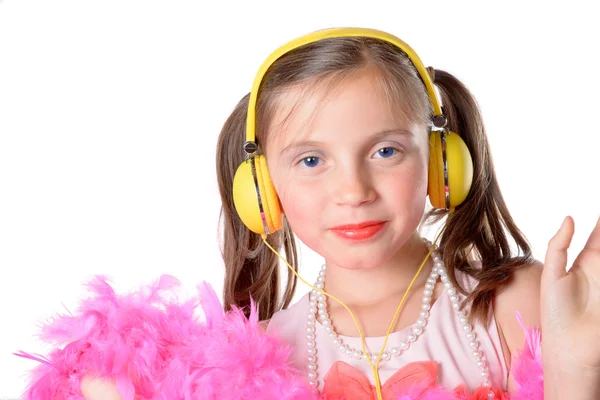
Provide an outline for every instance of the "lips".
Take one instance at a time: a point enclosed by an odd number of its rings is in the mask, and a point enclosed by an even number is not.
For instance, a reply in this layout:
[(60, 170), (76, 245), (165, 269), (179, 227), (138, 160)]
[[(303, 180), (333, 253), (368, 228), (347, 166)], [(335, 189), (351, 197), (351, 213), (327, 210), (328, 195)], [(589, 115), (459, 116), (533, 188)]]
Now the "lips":
[(372, 237), (380, 231), (385, 225), (386, 221), (368, 221), (356, 224), (352, 224), (337, 226), (330, 230), (339, 237), (348, 240), (355, 241), (359, 241), (366, 240)]

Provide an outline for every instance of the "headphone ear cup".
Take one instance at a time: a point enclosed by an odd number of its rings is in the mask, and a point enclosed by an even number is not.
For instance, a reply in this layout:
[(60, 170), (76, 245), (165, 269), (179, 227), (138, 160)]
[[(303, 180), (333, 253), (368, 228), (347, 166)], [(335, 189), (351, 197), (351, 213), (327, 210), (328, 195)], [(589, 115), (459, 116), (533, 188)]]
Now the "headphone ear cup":
[(234, 176), (233, 185), (233, 197), (234, 205), (239, 217), (247, 228), (253, 232), (260, 234), (265, 234), (263, 223), (261, 218), (251, 164), (249, 158), (239, 165)]
[[(263, 222), (263, 215), (270, 234), (280, 229), (282, 225), (282, 220), (280, 204), (269, 175), (264, 156), (258, 156), (254, 158), (257, 189), (252, 171), (251, 159), (249, 159), (240, 164), (234, 176), (233, 187), (233, 195), (234, 205), (239, 216), (245, 226), (253, 232), (260, 234), (266, 234)], [(260, 212), (259, 202), (262, 204), (263, 214)]]
[(442, 209), (446, 209), (445, 194), (444, 171), (442, 154), (440, 133), (437, 131), (431, 131), (429, 136), (430, 142), (429, 168), (428, 171), (428, 193), (431, 203), (434, 208)]
[(267, 167), (266, 158), (262, 155), (257, 157), (256, 158), (256, 167), (257, 181), (259, 186), (264, 213), (269, 233), (273, 233), (282, 228), (282, 213), (279, 199), (274, 187)]
[[(448, 132), (445, 137), (446, 145), (446, 158), (448, 173), (448, 186), (450, 201), (450, 211), (452, 211), (465, 200), (471, 188), (473, 176), (473, 162), (469, 151), (466, 145), (460, 136), (453, 132)], [(441, 131), (431, 131), (430, 138), (430, 151), (428, 176), (429, 180), (428, 185), (428, 192), (432, 206), (436, 208), (446, 209), (446, 200), (445, 195), (446, 189), (444, 177), (444, 170), (441, 135)]]

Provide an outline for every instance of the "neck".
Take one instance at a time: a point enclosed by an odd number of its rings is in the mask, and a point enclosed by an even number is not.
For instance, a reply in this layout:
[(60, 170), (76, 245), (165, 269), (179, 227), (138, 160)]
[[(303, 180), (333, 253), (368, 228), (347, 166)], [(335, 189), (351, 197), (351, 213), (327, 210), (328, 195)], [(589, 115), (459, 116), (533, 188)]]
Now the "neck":
[[(391, 259), (375, 268), (361, 269), (347, 269), (327, 262), (327, 268), (324, 291), (335, 296), (347, 305), (362, 306), (374, 305), (399, 294), (404, 294), (426, 256), (428, 249), (417, 235), (413, 235)], [(413, 285), (413, 289), (424, 284), (432, 268), (433, 263), (430, 256)]]

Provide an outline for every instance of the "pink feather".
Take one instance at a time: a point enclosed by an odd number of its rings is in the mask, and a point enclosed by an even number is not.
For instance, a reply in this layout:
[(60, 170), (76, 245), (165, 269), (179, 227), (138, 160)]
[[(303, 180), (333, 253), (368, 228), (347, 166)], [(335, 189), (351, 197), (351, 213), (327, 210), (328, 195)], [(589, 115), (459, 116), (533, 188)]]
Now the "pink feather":
[[(165, 275), (147, 290), (127, 295), (117, 295), (104, 277), (97, 277), (89, 283), (90, 297), (82, 302), (76, 315), (60, 315), (53, 321), (43, 327), (41, 336), (47, 341), (59, 343), (65, 347), (57, 347), (46, 359), (22, 352), (15, 354), (41, 362), (31, 373), (31, 382), (22, 398), (30, 400), (83, 400), (80, 387), (82, 377), (89, 374), (115, 379), (122, 400), (161, 399), (279, 399), (302, 400), (314, 397), (308, 385), (288, 361), (292, 349), (269, 336), (259, 327), (256, 307), (253, 302), (249, 319), (237, 308), (225, 315), (216, 294), (208, 284), (198, 285), (198, 298), (181, 302), (167, 300), (166, 292), (177, 287), (180, 283), (173, 277)], [(192, 316), (200, 305), (206, 319), (202, 322)]]
[[(259, 326), (256, 304), (251, 300), (249, 319), (239, 307), (225, 313), (213, 288), (205, 282), (197, 286), (198, 296), (182, 302), (168, 299), (167, 292), (175, 292), (181, 283), (173, 276), (163, 275), (157, 282), (140, 291), (118, 296), (102, 275), (87, 284), (91, 295), (82, 302), (76, 314), (60, 315), (42, 327), (41, 338), (58, 346), (46, 357), (20, 352), (14, 354), (40, 363), (31, 373), (31, 381), (22, 398), (28, 400), (83, 400), (80, 388), (82, 377), (89, 374), (113, 379), (123, 400), (260, 399), (318, 400), (305, 379), (305, 374), (293, 368), (290, 362), (292, 347), (269, 335)], [(540, 331), (524, 328), (521, 318), (517, 316), (526, 333), (527, 345), (515, 360), (512, 371), (520, 391), (513, 399), (543, 400), (543, 378), (541, 364)], [(396, 400), (487, 400), (488, 388), (480, 388), (472, 393), (460, 387), (452, 391), (416, 384), (404, 393), (395, 393)], [(494, 389), (496, 400), (509, 398), (500, 389)], [(203, 313), (204, 320), (193, 317), (196, 311)]]
[(544, 396), (543, 387), (544, 382), (543, 377), (542, 355), (541, 342), (541, 333), (539, 329), (531, 328), (526, 328), (523, 323), (520, 313), (516, 312), (516, 316), (518, 321), (525, 334), (525, 345), (523, 349), (519, 351), (517, 355), (512, 362), (511, 370), (517, 389), (517, 393), (511, 398), (514, 400), (542, 400)]

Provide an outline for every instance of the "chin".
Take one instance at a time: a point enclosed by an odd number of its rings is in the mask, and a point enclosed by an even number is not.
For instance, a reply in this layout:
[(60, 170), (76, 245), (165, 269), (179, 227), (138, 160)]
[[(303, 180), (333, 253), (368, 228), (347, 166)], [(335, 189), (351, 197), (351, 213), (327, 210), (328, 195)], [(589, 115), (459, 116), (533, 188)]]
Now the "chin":
[(325, 258), (336, 265), (348, 269), (372, 269), (377, 268), (395, 258), (406, 244), (412, 241), (414, 232), (398, 236), (394, 235), (380, 238), (370, 243), (346, 244), (337, 243), (319, 247), (323, 248), (324, 252), (319, 254), (325, 255)]
[(349, 270), (371, 270), (376, 269), (381, 266), (384, 262), (378, 262), (371, 259), (367, 262), (359, 262), (355, 259), (350, 260), (332, 260), (333, 264), (341, 268)]
[(389, 249), (373, 248), (354, 249), (357, 251), (348, 251), (348, 249), (334, 249), (334, 251), (324, 252), (324, 258), (329, 262), (341, 268), (352, 270), (363, 270), (376, 269), (393, 258), (396, 253)]

